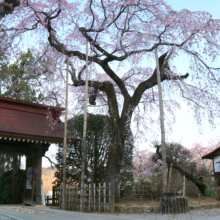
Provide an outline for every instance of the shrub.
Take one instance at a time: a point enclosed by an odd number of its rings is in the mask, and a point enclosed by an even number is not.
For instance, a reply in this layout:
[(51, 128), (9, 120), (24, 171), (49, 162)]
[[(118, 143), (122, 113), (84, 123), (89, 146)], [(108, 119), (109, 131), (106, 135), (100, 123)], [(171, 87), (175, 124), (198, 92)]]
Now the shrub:
[[(12, 170), (11, 170), (4, 172), (0, 177), (0, 204), (11, 204), (12, 202)], [(17, 174), (18, 176), (18, 183), (17, 181), (18, 187), (18, 198), (16, 198), (16, 199), (18, 203), (22, 203), (23, 193), (24, 195), (24, 189), (25, 177), (26, 175), (25, 170), (19, 170)]]
[(209, 189), (211, 188), (209, 188), (205, 191), (204, 196), (209, 197), (215, 197), (215, 189), (213, 188)]

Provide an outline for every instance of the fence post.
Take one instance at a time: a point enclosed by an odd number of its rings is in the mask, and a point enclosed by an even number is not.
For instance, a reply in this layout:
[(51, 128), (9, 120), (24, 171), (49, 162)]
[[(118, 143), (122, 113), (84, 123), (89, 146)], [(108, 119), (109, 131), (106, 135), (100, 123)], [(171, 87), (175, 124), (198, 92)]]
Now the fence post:
[(114, 203), (115, 197), (114, 199), (115, 195), (115, 189), (114, 185), (115, 187), (114, 180), (115, 179), (111, 179), (110, 190), (111, 194), (110, 195), (110, 212), (114, 212)]
[(65, 192), (65, 210), (68, 210), (69, 199), (68, 194), (68, 190), (69, 186), (67, 184)]
[(121, 193), (119, 181), (117, 185), (116, 183), (117, 189), (116, 188), (117, 192), (118, 199), (121, 198)]
[(52, 189), (52, 205), (55, 206), (55, 186), (53, 186)]
[(55, 194), (54, 199), (55, 204), (58, 204), (59, 202), (60, 201), (56, 199), (59, 199), (59, 196), (58, 189), (55, 185), (54, 188), (54, 196)]
[(72, 201), (73, 191), (73, 187), (72, 184), (69, 188), (69, 210), (72, 210)]
[(99, 213), (101, 210), (101, 183), (99, 181), (99, 191), (98, 189), (99, 197)]
[(89, 212), (91, 212), (91, 208), (92, 196), (92, 185), (93, 184), (89, 183), (89, 202), (88, 200), (89, 204)]
[(68, 210), (72, 210), (70, 209), (70, 205), (71, 191), (71, 186), (69, 185), (67, 189), (68, 190), (67, 194), (68, 192), (67, 197), (68, 195)]
[(182, 196), (185, 197), (185, 175), (183, 175), (183, 191)]
[(63, 188), (61, 183), (60, 187), (60, 191), (59, 202), (59, 207), (61, 210), (62, 206), (62, 188)]
[(107, 197), (106, 190), (106, 182), (103, 183), (104, 191), (104, 212), (106, 212), (106, 195)]
[(93, 192), (94, 196), (94, 213), (96, 209), (96, 184), (94, 182), (93, 186), (93, 190), (94, 194)]
[(76, 210), (74, 211), (79, 211), (79, 192), (78, 185), (75, 185), (75, 191), (76, 189), (75, 193), (76, 192), (75, 196), (76, 194), (75, 200), (76, 202), (75, 205), (76, 203), (75, 208)]

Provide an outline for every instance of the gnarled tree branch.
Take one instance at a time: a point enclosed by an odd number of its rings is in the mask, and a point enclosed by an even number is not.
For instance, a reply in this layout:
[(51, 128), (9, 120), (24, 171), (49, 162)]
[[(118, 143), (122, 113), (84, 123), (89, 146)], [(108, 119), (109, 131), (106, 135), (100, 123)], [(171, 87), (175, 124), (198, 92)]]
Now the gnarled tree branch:
[[(146, 90), (155, 86), (156, 84), (157, 86), (157, 76), (156, 69), (155, 69), (151, 77), (148, 79), (140, 83), (136, 89), (131, 99), (132, 99), (131, 102), (134, 106), (137, 106), (143, 94)], [(179, 80), (186, 79), (189, 75), (187, 72), (185, 75), (175, 76), (171, 76), (168, 74), (166, 74), (166, 69), (170, 70), (169, 69), (167, 56), (168, 52), (165, 53), (159, 57), (159, 65), (161, 77), (161, 82), (165, 81), (166, 80)], [(170, 53), (168, 56), (169, 56), (170, 59)]]
[[(200, 191), (201, 191), (202, 195), (204, 195), (205, 191), (207, 188), (207, 186), (197, 178), (184, 169), (169, 157), (169, 155), (167, 155), (166, 160), (167, 164), (171, 164), (171, 163), (173, 164), (173, 168), (180, 172), (181, 175), (185, 175), (186, 178), (191, 181), (197, 186)], [(158, 159), (162, 159), (162, 155), (160, 151), (160, 145), (157, 145), (156, 154), (157, 152), (158, 158)]]

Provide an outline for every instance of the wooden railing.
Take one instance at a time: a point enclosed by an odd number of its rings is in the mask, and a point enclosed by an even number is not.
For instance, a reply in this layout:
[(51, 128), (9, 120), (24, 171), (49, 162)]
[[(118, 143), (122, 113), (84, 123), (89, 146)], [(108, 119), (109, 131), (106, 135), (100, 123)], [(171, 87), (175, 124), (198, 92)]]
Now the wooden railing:
[(124, 189), (120, 189), (120, 198), (134, 199), (137, 200), (154, 200), (159, 198), (162, 197), (162, 187), (149, 186), (143, 185), (132, 185), (134, 186), (130, 186), (130, 188)]
[[(85, 199), (84, 210), (87, 212), (114, 212), (114, 180), (110, 180), (112, 181), (108, 183), (89, 184), (85, 185)], [(80, 186), (76, 184), (76, 185), (66, 187), (66, 208), (67, 210), (80, 211)], [(60, 189), (59, 200), (60, 209), (62, 206), (62, 186)]]
[(46, 201), (46, 205), (59, 206), (59, 202), (60, 188), (55, 186), (53, 186), (52, 194), (52, 198), (51, 198), (48, 196), (46, 196), (45, 201)]

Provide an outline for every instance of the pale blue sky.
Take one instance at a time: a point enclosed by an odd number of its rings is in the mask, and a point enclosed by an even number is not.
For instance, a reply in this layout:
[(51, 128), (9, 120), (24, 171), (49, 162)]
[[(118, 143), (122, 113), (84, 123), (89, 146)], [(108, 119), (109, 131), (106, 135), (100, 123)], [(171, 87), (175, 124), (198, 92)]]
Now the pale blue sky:
[[(203, 121), (203, 127), (198, 127), (196, 123), (192, 112), (187, 107), (182, 105), (181, 110), (177, 112), (176, 122), (173, 126), (173, 135), (167, 135), (167, 141), (175, 141), (180, 142), (187, 147), (191, 147), (193, 143), (198, 142), (206, 146), (213, 142), (211, 140), (218, 138), (220, 139), (220, 120), (216, 120), (218, 123), (217, 128), (212, 130), (207, 122), (208, 121)], [(175, 10), (188, 9), (192, 11), (206, 11), (213, 15), (213, 19), (220, 19), (220, 0), (165, 0)]]
[(220, 12), (219, 14), (220, 6), (220, 0), (164, 0), (170, 5), (171, 5), (174, 10), (188, 9), (192, 11), (206, 11), (212, 14), (214, 19), (216, 19), (220, 18)]

